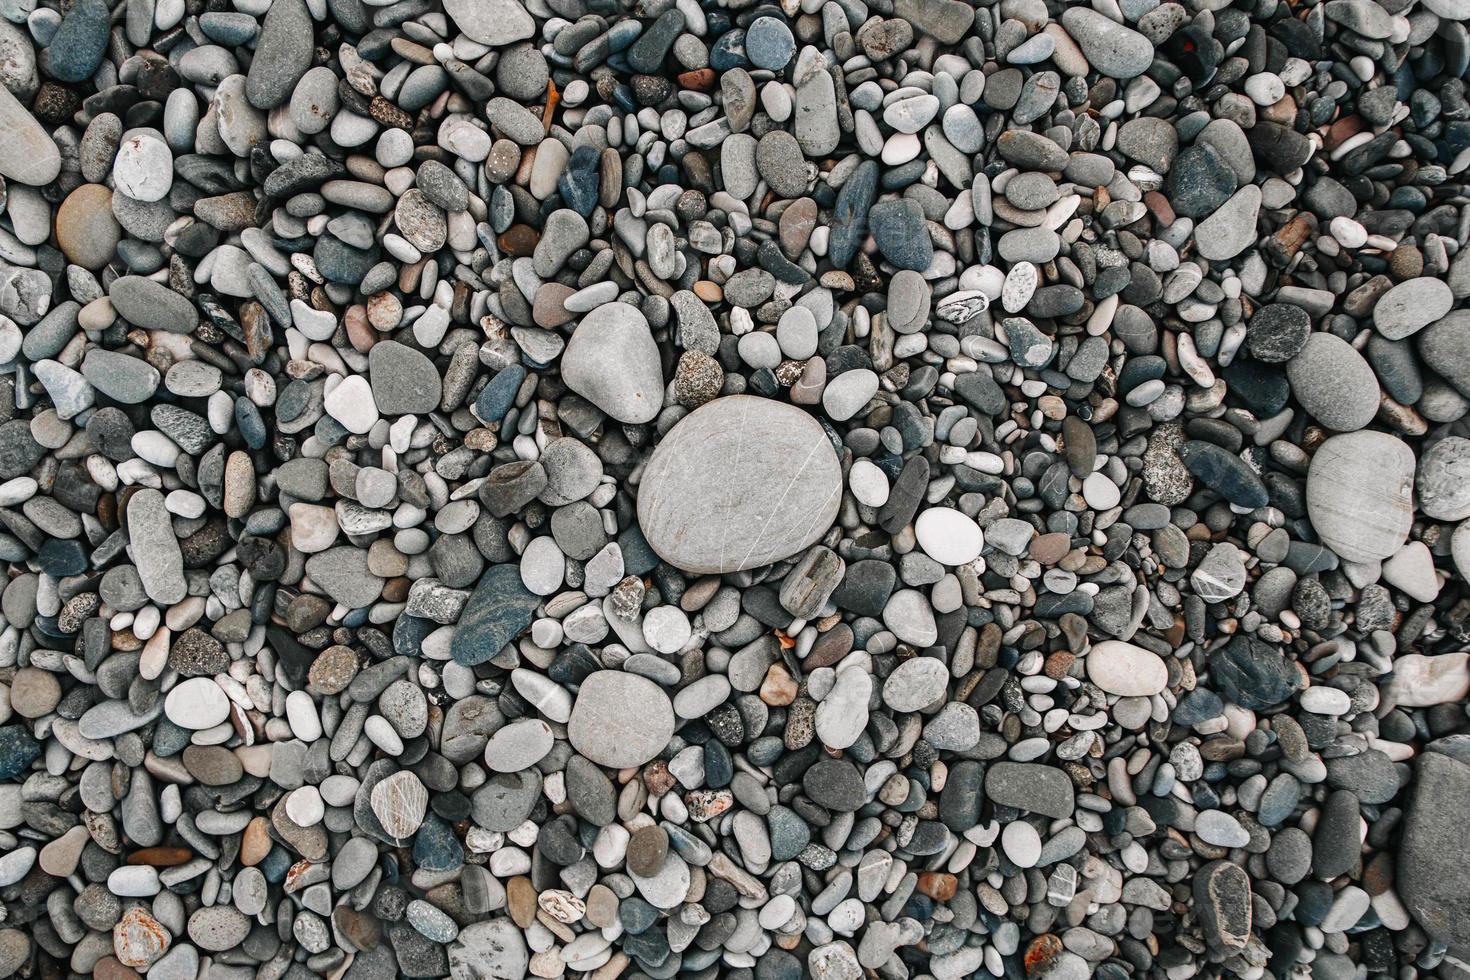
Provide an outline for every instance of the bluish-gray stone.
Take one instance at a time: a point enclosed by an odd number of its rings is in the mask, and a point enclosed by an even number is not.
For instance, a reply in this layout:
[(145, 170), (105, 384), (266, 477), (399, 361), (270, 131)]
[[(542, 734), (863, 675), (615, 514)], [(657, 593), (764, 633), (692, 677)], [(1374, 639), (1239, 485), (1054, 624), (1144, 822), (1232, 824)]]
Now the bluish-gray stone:
[(496, 565), (485, 572), (462, 612), (451, 647), (451, 655), (456, 662), (469, 667), (488, 661), (529, 626), (540, 599), (524, 587), (517, 564)]

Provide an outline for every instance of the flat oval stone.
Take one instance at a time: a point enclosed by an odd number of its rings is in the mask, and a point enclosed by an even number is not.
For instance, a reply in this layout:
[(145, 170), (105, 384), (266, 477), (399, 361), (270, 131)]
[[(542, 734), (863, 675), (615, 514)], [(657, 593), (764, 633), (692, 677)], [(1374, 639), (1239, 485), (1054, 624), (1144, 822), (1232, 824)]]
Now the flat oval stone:
[(1249, 246), (1256, 238), (1256, 224), (1262, 200), (1262, 191), (1257, 185), (1249, 184), (1240, 189), (1208, 217), (1199, 222), (1195, 230), (1195, 241), (1200, 256), (1211, 261), (1224, 261), (1232, 258)]
[(978, 524), (960, 511), (945, 507), (933, 507), (921, 512), (915, 524), (915, 533), (920, 547), (934, 560), (949, 566), (964, 565), (979, 556), (984, 544), (984, 535)]
[(192, 332), (198, 325), (199, 314), (193, 303), (186, 297), (155, 281), (139, 276), (123, 276), (113, 281), (107, 292), (118, 314), (135, 325), (146, 329), (185, 334)]
[(250, 930), (250, 921), (235, 908), (227, 906), (209, 906), (197, 910), (190, 918), (188, 925), (189, 938), (194, 944), (207, 951), (218, 952), (231, 949), (243, 942)]
[(1374, 323), (1380, 334), (1390, 340), (1398, 340), (1410, 336), (1449, 313), (1454, 301), (1450, 286), (1441, 280), (1428, 277), (1418, 277), (1395, 285), (1380, 297), (1373, 310)]
[(1154, 52), (1153, 46), (1145, 36), (1088, 7), (1072, 6), (1064, 11), (1061, 18), (1062, 25), (1094, 68), (1105, 76), (1121, 79), (1132, 78), (1143, 73), (1152, 63)]
[(229, 700), (225, 693), (212, 678), (198, 677), (183, 680), (171, 690), (165, 700), (165, 713), (170, 721), (182, 728), (193, 730), (208, 729), (225, 721), (229, 715)]
[(260, 109), (270, 109), (283, 104), (289, 99), (296, 84), (311, 66), (313, 54), (313, 22), (304, 0), (273, 0), (266, 15), (247, 76), (246, 95), (251, 104)]
[(1162, 692), (1167, 685), (1168, 672), (1164, 661), (1157, 655), (1139, 646), (1118, 640), (1106, 640), (1094, 644), (1084, 659), (1089, 680), (1107, 693), (1127, 697), (1148, 697)]
[(1322, 542), (1347, 561), (1362, 562), (1382, 561), (1393, 555), (1405, 542), (1413, 521), (1412, 491), (1415, 474), (1415, 457), (1408, 445), (1392, 435), (1374, 431), (1360, 431), (1331, 437), (1319, 447), (1309, 467), (1306, 490), (1308, 516)]
[(638, 492), (638, 520), (646, 540), (659, 556), (682, 570), (701, 574), (734, 572), (770, 564), (802, 551), (821, 537), (836, 517), (842, 490), (841, 468), (824, 428), (808, 414), (793, 406), (753, 396), (733, 395), (711, 401), (677, 423), (655, 449)]
[(670, 699), (658, 685), (644, 677), (619, 670), (605, 670), (592, 673), (582, 683), (567, 726), (567, 736), (576, 750), (593, 762), (616, 769), (639, 766), (654, 758), (664, 749), (674, 732), (675, 716)]
[(1329, 428), (1342, 432), (1355, 431), (1367, 425), (1377, 413), (1381, 394), (1376, 376), (1366, 360), (1351, 344), (1332, 334), (1321, 332), (1310, 335), (1302, 349), (1287, 365), (1287, 374), (1295, 396), (1305, 410)]

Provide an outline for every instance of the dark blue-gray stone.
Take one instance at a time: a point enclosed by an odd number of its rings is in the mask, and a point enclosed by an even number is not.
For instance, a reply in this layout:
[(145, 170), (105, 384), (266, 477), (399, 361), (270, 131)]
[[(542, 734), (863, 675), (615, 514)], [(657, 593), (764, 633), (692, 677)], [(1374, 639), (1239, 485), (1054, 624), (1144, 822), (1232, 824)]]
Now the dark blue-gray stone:
[(683, 13), (677, 9), (669, 8), (627, 49), (627, 62), (634, 71), (644, 74), (660, 74), (665, 56), (684, 29), (685, 21)]
[(896, 268), (923, 272), (933, 260), (933, 246), (926, 227), (923, 209), (917, 200), (905, 198), (877, 202), (868, 211), (869, 229), (884, 258)]
[(808, 769), (803, 778), (803, 786), (809, 798), (819, 805), (836, 812), (854, 812), (867, 801), (867, 792), (861, 775), (852, 763), (842, 759), (825, 759)]
[(37, 555), (37, 561), (43, 571), (55, 579), (80, 574), (87, 569), (88, 557), (87, 552), (80, 541), (51, 538), (47, 538)]
[(619, 920), (628, 934), (637, 935), (648, 929), (659, 917), (659, 911), (641, 898), (635, 895), (621, 901), (618, 908)]
[(449, 871), (462, 865), (464, 860), (464, 850), (452, 829), (445, 821), (436, 816), (430, 815), (417, 832), (413, 849), (414, 864), (419, 868), (428, 871)]
[(756, 964), (754, 972), (755, 980), (800, 980), (804, 975), (802, 963), (795, 955), (778, 948), (771, 948), (760, 957)]
[(1238, 184), (1237, 175), (1221, 153), (1210, 143), (1198, 142), (1180, 152), (1170, 166), (1165, 187), (1170, 204), (1178, 214), (1194, 218), (1199, 218), (1211, 214), (1235, 192)]
[(380, 254), (377, 245), (365, 250), (350, 246), (330, 234), (324, 234), (317, 238), (313, 253), (313, 260), (321, 274), (330, 281), (353, 285), (358, 285), (377, 262)]
[(1391, 759), (1384, 753), (1374, 748), (1355, 755), (1327, 758), (1327, 782), (1331, 787), (1351, 790), (1364, 804), (1379, 805), (1388, 802), (1397, 794), (1400, 787), (1399, 771)]
[(558, 190), (567, 206), (586, 217), (591, 215), (599, 199), (599, 152), (594, 146), (583, 144), (573, 151), (564, 172), (558, 182)]
[(1301, 784), (1292, 774), (1282, 772), (1269, 783), (1260, 800), (1257, 815), (1258, 822), (1264, 827), (1270, 828), (1279, 826), (1290, 817), (1301, 797)]
[(638, 525), (634, 522), (620, 534), (617, 540), (623, 557), (625, 573), (632, 575), (644, 575), (651, 571), (658, 565), (660, 560), (647, 541)]
[(1470, 902), (1465, 901), (1464, 872), (1470, 865), (1470, 836), (1465, 833), (1465, 818), (1470, 809), (1470, 767), (1438, 752), (1421, 753), (1416, 764), (1414, 796), (1398, 839), (1397, 885), (1400, 896), (1419, 924), (1438, 941), (1457, 947), (1470, 946)]
[(1214, 444), (1198, 440), (1189, 440), (1179, 449), (1179, 456), (1188, 471), (1229, 501), (1242, 507), (1255, 508), (1265, 506), (1269, 501), (1269, 495), (1259, 476), (1238, 456)]
[(1176, 724), (1184, 726), (1192, 726), (1220, 716), (1223, 712), (1223, 703), (1219, 696), (1212, 691), (1201, 688), (1191, 692), (1181, 700), (1171, 715), (1171, 720)]
[(0, 779), (13, 779), (26, 772), (41, 753), (41, 746), (25, 725), (15, 724), (0, 727)]
[(1290, 385), (1285, 374), (1279, 367), (1241, 358), (1234, 361), (1222, 371), (1222, 376), (1227, 383), (1230, 396), (1238, 400), (1258, 415), (1266, 417), (1279, 413), (1286, 405), (1290, 396)]
[(1359, 799), (1349, 790), (1337, 790), (1328, 795), (1313, 832), (1313, 850), (1312, 869), (1315, 876), (1325, 881), (1353, 871), (1361, 859), (1360, 820)]
[(776, 71), (783, 69), (791, 59), (796, 49), (795, 39), (789, 27), (780, 19), (770, 16), (762, 16), (753, 21), (745, 33), (745, 54), (753, 66)]
[(1241, 707), (1255, 711), (1264, 710), (1285, 702), (1306, 685), (1295, 662), (1287, 660), (1276, 648), (1245, 634), (1237, 634), (1221, 649), (1208, 658), (1209, 684), (1227, 700)]
[(527, 374), (526, 370), (519, 364), (512, 364), (495, 375), (480, 393), (475, 404), (475, 414), (485, 423), (501, 421), (514, 403), (516, 395)]
[(271, 109), (283, 104), (289, 99), (297, 83), (311, 66), (314, 52), (313, 22), (304, 0), (273, 0), (265, 17), (246, 80), (246, 98), (258, 109)]
[(1002, 761), (994, 763), (988, 770), (985, 777), (985, 794), (994, 803), (1059, 819), (1070, 817), (1073, 813), (1075, 800), (1072, 782), (1063, 770), (1043, 764)]
[(831, 218), (828, 255), (835, 268), (846, 268), (860, 247), (867, 234), (868, 214), (876, 194), (879, 178), (879, 168), (876, 162), (869, 160), (860, 164), (838, 191)]
[(451, 647), (452, 658), (461, 665), (474, 666), (488, 661), (529, 626), (540, 599), (525, 588), (517, 565), (496, 565), (485, 572), (462, 612)]
[(984, 778), (984, 766), (979, 762), (971, 760), (962, 760), (953, 764), (945, 785), (939, 796), (938, 809), (939, 819), (951, 830), (959, 834), (975, 826), (979, 820), (983, 800), (982, 789)]
[(46, 52), (46, 68), (52, 76), (62, 82), (75, 83), (89, 79), (97, 70), (105, 51), (108, 34), (110, 11), (104, 0), (78, 0), (63, 18)]
[(811, 837), (810, 829), (804, 820), (788, 807), (775, 804), (767, 815), (767, 820), (773, 860), (784, 861), (794, 859), (810, 843)]
[(1004, 411), (1008, 402), (1005, 393), (990, 374), (977, 371), (960, 374), (954, 382), (954, 393), (967, 403), (985, 415), (992, 416), (997, 415)]
[(724, 33), (710, 50), (709, 61), (710, 67), (719, 72), (724, 72), (736, 68), (751, 67), (745, 49), (745, 34), (743, 30), (736, 29)]

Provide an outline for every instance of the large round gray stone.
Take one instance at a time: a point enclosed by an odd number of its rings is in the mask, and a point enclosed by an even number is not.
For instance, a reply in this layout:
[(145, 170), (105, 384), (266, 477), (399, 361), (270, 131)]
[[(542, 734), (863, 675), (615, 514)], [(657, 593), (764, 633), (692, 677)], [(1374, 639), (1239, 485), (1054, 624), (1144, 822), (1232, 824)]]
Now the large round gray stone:
[(1321, 541), (1345, 560), (1364, 563), (1387, 559), (1405, 543), (1413, 520), (1412, 492), (1415, 474), (1415, 458), (1411, 449), (1397, 437), (1381, 432), (1367, 430), (1335, 436), (1325, 441), (1313, 457), (1308, 474), (1306, 493), (1309, 518)]
[(591, 674), (582, 682), (567, 725), (567, 735), (574, 748), (589, 760), (611, 768), (620, 769), (640, 766), (657, 756), (667, 745), (674, 732), (675, 718), (670, 698), (656, 683), (642, 676), (618, 670), (603, 670)]
[(836, 519), (843, 481), (836, 454), (822, 426), (805, 412), (787, 404), (753, 396), (734, 395), (705, 404), (675, 425), (657, 447), (645, 471), (638, 495), (638, 519), (646, 539), (659, 556), (682, 570), (700, 574), (733, 572), (763, 566), (798, 553), (819, 539)]

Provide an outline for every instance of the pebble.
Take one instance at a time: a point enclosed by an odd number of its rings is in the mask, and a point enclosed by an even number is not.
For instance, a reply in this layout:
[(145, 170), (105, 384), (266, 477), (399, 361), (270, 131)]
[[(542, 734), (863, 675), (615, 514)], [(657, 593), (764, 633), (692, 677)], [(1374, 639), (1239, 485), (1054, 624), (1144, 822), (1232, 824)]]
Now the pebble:
[(1309, 336), (1301, 349), (1287, 364), (1287, 373), (1295, 397), (1305, 410), (1327, 427), (1340, 432), (1352, 432), (1364, 428), (1377, 414), (1381, 393), (1377, 380), (1367, 360), (1347, 342), (1331, 334), (1318, 332)]
[(184, 729), (197, 730), (209, 729), (225, 721), (229, 715), (229, 701), (226, 695), (211, 678), (191, 678), (182, 681), (170, 691), (165, 701), (164, 710), (170, 722)]
[(972, 561), (980, 555), (984, 544), (984, 534), (976, 523), (957, 510), (943, 507), (930, 507), (921, 512), (915, 523), (915, 535), (921, 548), (932, 558), (944, 565), (959, 566)]
[(611, 303), (596, 309), (579, 322), (562, 356), (561, 368), (568, 387), (620, 422), (637, 424), (650, 421), (660, 409), (664, 380), (657, 348), (649, 331), (647, 320), (634, 308), (622, 303)]
[(1093, 645), (1085, 659), (1088, 679), (1107, 693), (1127, 697), (1148, 697), (1158, 694), (1166, 688), (1168, 681), (1168, 671), (1162, 659), (1154, 653), (1132, 644), (1116, 640), (1105, 640)]

